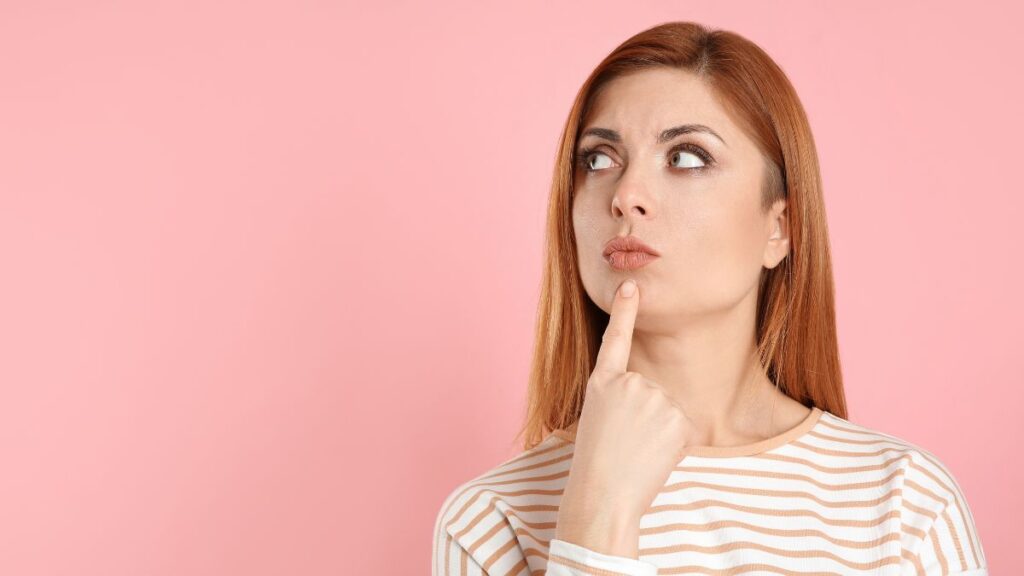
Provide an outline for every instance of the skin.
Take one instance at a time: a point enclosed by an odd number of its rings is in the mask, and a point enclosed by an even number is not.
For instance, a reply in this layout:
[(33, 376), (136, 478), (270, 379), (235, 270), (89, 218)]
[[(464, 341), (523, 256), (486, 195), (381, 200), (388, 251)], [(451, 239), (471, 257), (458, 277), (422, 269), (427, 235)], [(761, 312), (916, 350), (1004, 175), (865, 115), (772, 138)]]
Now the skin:
[[(621, 134), (621, 142), (585, 134), (576, 146), (594, 149), (575, 169), (575, 194), (572, 213), (582, 283), (589, 297), (612, 317), (590, 383), (577, 431), (573, 465), (560, 508), (556, 537), (610, 554), (636, 557), (639, 519), (689, 445), (734, 446), (760, 441), (796, 427), (811, 410), (777, 390), (756, 358), (755, 308), (760, 270), (777, 266), (790, 251), (786, 202), (781, 199), (766, 212), (760, 208), (764, 160), (753, 141), (733, 121), (704, 81), (688, 71), (661, 68), (644, 70), (612, 80), (597, 97), (582, 127), (611, 129)], [(603, 259), (602, 250), (611, 237), (635, 235), (662, 255), (645, 266), (631, 271), (616, 271)], [(703, 124), (718, 134), (688, 133), (658, 144), (660, 131), (682, 124)], [(637, 292), (629, 299), (615, 294), (628, 278), (636, 282)], [(675, 148), (682, 143), (697, 145), (713, 158), (709, 162), (691, 150)]]

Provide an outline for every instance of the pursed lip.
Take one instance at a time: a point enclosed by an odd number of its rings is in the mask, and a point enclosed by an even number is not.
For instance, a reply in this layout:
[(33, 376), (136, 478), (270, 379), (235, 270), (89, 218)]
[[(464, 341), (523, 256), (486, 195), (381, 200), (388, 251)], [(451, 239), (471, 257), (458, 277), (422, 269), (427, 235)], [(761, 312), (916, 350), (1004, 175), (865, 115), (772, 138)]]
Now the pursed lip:
[(606, 244), (602, 254), (607, 261), (613, 252), (644, 252), (656, 256), (660, 256), (659, 252), (642, 242), (638, 237), (631, 236), (617, 236), (608, 242)]

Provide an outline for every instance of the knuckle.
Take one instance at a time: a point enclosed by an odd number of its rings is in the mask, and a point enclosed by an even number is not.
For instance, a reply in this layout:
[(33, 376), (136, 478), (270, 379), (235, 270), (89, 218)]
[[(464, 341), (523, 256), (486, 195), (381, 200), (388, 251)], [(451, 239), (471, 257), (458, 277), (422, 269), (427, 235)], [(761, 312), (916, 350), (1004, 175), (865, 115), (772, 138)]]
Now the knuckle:
[(637, 372), (627, 372), (622, 375), (622, 380), (623, 382), (632, 386), (637, 386), (640, 384), (645, 383), (645, 379)]
[(602, 342), (606, 342), (618, 340), (622, 335), (622, 331), (614, 326), (609, 326), (604, 332), (602, 336)]

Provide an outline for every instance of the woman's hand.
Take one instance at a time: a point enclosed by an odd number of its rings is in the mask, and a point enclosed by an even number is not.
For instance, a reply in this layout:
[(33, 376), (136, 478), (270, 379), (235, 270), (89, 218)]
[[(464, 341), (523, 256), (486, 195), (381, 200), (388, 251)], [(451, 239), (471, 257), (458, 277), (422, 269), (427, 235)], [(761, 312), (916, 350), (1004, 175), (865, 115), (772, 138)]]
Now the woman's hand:
[[(636, 558), (638, 553), (639, 520), (664, 485), (672, 470), (684, 456), (684, 450), (695, 430), (682, 408), (673, 401), (658, 384), (635, 372), (627, 372), (635, 318), (638, 310), (640, 295), (634, 281), (625, 280), (614, 297), (609, 321), (587, 388), (575, 438), (575, 448), (569, 476), (560, 504), (555, 538), (608, 554)], [(632, 295), (625, 294), (632, 285)]]

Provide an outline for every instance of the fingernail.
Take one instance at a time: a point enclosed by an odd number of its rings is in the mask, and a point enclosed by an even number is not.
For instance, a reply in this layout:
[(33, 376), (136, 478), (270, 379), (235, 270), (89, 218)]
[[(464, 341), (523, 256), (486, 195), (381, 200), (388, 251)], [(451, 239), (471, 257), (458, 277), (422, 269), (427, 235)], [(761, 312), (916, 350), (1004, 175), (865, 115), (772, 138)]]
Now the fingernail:
[(634, 294), (636, 289), (636, 283), (632, 280), (626, 280), (622, 285), (620, 289), (622, 296), (626, 297), (630, 297)]

